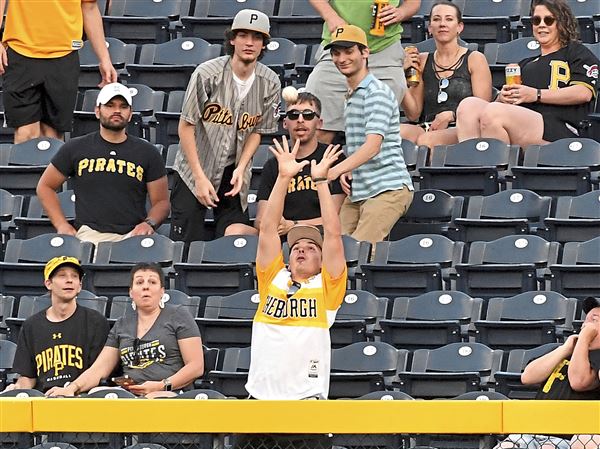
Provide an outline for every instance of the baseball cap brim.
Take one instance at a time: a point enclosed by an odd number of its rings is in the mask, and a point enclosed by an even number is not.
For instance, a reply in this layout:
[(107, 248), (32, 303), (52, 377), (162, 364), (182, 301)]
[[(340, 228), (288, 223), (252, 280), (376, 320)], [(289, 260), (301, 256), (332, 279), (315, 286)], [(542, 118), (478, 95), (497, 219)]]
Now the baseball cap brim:
[(290, 230), (287, 235), (287, 239), (288, 245), (290, 249), (301, 239), (306, 239), (311, 241), (321, 248), (323, 244), (323, 238), (319, 229), (314, 226), (306, 225), (294, 225)]
[(593, 309), (597, 307), (600, 307), (600, 298), (590, 296), (590, 297), (585, 298), (583, 302), (583, 309), (584, 313), (588, 313)]
[(348, 41), (334, 41), (324, 46), (325, 51), (326, 50), (335, 47), (349, 48), (360, 43), (356, 42)]
[(70, 266), (77, 270), (82, 278), (85, 273), (78, 259), (74, 258), (76, 257), (63, 256), (52, 258), (47, 264), (44, 269), (44, 279), (49, 280), (55, 272), (55, 271), (64, 266)]

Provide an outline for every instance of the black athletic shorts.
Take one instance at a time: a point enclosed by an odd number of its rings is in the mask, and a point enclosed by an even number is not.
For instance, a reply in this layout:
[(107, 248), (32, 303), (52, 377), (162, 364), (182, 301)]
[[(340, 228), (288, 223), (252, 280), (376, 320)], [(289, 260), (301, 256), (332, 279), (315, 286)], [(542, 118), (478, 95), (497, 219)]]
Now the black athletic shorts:
[(217, 195), (219, 199), (218, 207), (212, 209), (214, 220), (214, 234), (205, 221), (206, 214), (208, 209), (199, 202), (194, 194), (181, 179), (176, 172), (170, 198), (171, 204), (171, 224), (170, 239), (188, 243), (199, 240), (209, 240), (223, 236), (226, 229), (230, 224), (239, 223), (250, 225), (248, 210), (242, 210), (239, 194), (233, 197), (225, 196), (225, 193), (232, 189), (230, 182), (234, 168), (233, 164), (224, 169), (223, 177)]
[(3, 79), (3, 97), (7, 126), (15, 128), (37, 122), (42, 122), (50, 126), (59, 132), (66, 132), (71, 130), (74, 110), (77, 96), (79, 73), (79, 58), (76, 50), (62, 57), (45, 59), (41, 58), (30, 58), (17, 53), (9, 47), (7, 51), (8, 64)]

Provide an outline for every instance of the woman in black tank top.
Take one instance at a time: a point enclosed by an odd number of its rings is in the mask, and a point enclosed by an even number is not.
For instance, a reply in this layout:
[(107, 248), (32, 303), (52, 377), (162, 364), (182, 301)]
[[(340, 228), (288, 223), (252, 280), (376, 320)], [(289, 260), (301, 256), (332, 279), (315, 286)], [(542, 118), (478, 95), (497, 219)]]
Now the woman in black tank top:
[(407, 117), (413, 123), (401, 124), (400, 131), (402, 138), (413, 141), (420, 145), (425, 145), (432, 149), (436, 145), (458, 143), (455, 126), (456, 110), (461, 100), (474, 95), (486, 101), (491, 101), (492, 80), (490, 70), (484, 55), (476, 51), (471, 51), (459, 45), (458, 38), (463, 27), (461, 10), (454, 4), (443, 0), (435, 3), (431, 9), (429, 31), (436, 43), (436, 51), (432, 54), (407, 53), (405, 65), (417, 67), (422, 75), (421, 83), (417, 86), (408, 89), (402, 102), (402, 106)]

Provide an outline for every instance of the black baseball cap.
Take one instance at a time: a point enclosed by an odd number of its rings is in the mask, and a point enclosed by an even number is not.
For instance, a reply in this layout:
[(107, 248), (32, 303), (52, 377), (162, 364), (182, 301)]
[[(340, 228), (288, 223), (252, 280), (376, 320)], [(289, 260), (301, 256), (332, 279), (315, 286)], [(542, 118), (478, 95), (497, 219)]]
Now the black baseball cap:
[(586, 298), (585, 298), (583, 302), (583, 309), (584, 313), (588, 313), (593, 309), (597, 307), (600, 307), (600, 298), (591, 296)]

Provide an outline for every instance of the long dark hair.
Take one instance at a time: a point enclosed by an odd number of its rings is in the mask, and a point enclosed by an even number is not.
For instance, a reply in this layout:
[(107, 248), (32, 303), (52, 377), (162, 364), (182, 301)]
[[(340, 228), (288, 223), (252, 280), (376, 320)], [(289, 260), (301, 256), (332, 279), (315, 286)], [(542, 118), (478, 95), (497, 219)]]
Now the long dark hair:
[(556, 19), (557, 27), (559, 35), (559, 39), (561, 46), (566, 46), (571, 41), (579, 41), (579, 30), (578, 23), (569, 6), (565, 0), (532, 0), (530, 13), (532, 17), (536, 6), (545, 6), (553, 15)]

